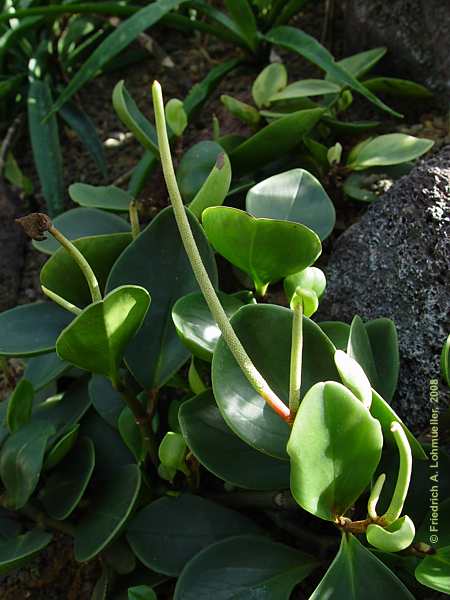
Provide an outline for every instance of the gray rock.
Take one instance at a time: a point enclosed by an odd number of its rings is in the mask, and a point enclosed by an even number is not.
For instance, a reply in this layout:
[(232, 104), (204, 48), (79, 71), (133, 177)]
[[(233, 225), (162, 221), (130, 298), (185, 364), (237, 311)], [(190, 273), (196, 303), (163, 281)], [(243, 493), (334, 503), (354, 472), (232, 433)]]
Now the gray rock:
[(450, 9), (447, 1), (438, 0), (365, 0), (347, 0), (345, 12), (346, 43), (348, 54), (378, 46), (387, 46), (388, 52), (383, 64), (388, 67), (382, 71), (387, 75), (404, 77), (408, 76), (415, 81), (423, 83), (435, 91), (443, 93), (450, 91)]
[(17, 215), (17, 207), (19, 203), (18, 197), (0, 180), (0, 291), (0, 312), (13, 307), (17, 302), (24, 257), (25, 238), (21, 228), (13, 221)]
[[(441, 349), (450, 329), (450, 146), (446, 146), (436, 155), (419, 163), (409, 174), (401, 179), (383, 196), (370, 207), (360, 220), (339, 237), (325, 272), (327, 277), (327, 291), (319, 309), (318, 320), (342, 320), (350, 323), (356, 313), (366, 320), (384, 316), (392, 319), (398, 328), (401, 360), (399, 383), (393, 406), (416, 432), (426, 427), (431, 415), (428, 393), (430, 379), (439, 378), (439, 358)], [(448, 396), (442, 386), (441, 407), (448, 405)]]

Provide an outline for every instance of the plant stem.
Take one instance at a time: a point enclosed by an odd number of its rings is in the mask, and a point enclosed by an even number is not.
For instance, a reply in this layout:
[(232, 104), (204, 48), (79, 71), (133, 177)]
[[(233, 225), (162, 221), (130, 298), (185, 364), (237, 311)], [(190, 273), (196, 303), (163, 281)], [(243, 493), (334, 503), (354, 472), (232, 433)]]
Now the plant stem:
[(370, 496), (368, 502), (368, 513), (369, 517), (375, 521), (379, 518), (376, 511), (376, 507), (383, 487), (386, 479), (386, 474), (380, 474), (372, 488)]
[(303, 301), (300, 295), (294, 294), (291, 305), (293, 311), (292, 334), (291, 348), (290, 371), (289, 402), (289, 406), (292, 421), (294, 420), (300, 404), (301, 379), (302, 373), (303, 330)]
[(63, 308), (77, 315), (79, 315), (82, 311), (80, 308), (66, 300), (54, 292), (42, 285), (41, 284), (41, 288), (44, 294), (54, 302), (61, 306)]
[(200, 288), (207, 304), (222, 334), (223, 338), (239, 366), (251, 385), (277, 413), (280, 417), (289, 423), (290, 413), (289, 409), (273, 391), (254, 365), (241, 343), (230, 323), (213, 287), (203, 263), (194, 238), (178, 187), (173, 166), (166, 126), (161, 85), (155, 80), (152, 89), (153, 100), (160, 155), (164, 175), (169, 195), (173, 208), (175, 217), (185, 250)]
[(381, 519), (388, 525), (394, 522), (400, 517), (408, 491), (411, 478), (412, 468), (412, 454), (409, 442), (403, 429), (399, 423), (394, 421), (391, 425), (390, 429), (393, 434), (395, 440), (399, 451), (400, 462), (397, 480), (394, 492), (389, 506), (386, 512)]
[(66, 238), (52, 223), (48, 228), (49, 233), (60, 243), (73, 258), (80, 268), (88, 284), (93, 302), (101, 301), (102, 297), (97, 279), (91, 267), (88, 262), (82, 254), (71, 241)]
[(134, 200), (132, 200), (129, 205), (129, 216), (130, 218), (132, 237), (134, 241), (140, 233), (140, 229), (139, 216), (137, 202)]

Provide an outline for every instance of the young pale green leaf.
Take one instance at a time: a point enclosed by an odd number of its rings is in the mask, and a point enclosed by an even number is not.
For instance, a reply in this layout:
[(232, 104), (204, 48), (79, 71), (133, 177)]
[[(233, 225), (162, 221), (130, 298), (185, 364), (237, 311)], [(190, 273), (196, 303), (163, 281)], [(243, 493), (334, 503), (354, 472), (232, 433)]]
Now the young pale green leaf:
[(218, 143), (209, 141), (203, 141), (190, 148), (183, 156), (177, 169), (176, 175), (181, 194), (184, 202), (192, 202), (207, 180), (211, 172), (217, 164), (220, 156), (223, 155), (223, 149)]
[(52, 107), (53, 113), (59, 109), (85, 84), (98, 74), (101, 69), (116, 56), (133, 42), (138, 36), (157, 22), (170, 11), (187, 0), (158, 0), (158, 1), (142, 8), (122, 23), (90, 54), (88, 59), (77, 72)]
[(259, 111), (252, 106), (228, 95), (221, 95), (220, 99), (222, 103), (230, 113), (244, 123), (252, 127), (256, 127), (258, 124), (261, 118)]
[(319, 108), (300, 110), (276, 120), (259, 131), (230, 152), (230, 158), (234, 175), (240, 175), (250, 173), (287, 154), (299, 144), (303, 136), (309, 133), (322, 117), (324, 110)]
[[(290, 431), (289, 427), (265, 402), (255, 391), (247, 380), (224, 341), (220, 338), (214, 352), (212, 366), (212, 381), (215, 398), (222, 415), (230, 429), (246, 443), (258, 450), (276, 458), (287, 460), (286, 446)], [(244, 306), (231, 318), (232, 325), (256, 367), (279, 397), (287, 403), (288, 397), (292, 326), (292, 311), (276, 305), (262, 304)], [(301, 396), (303, 397), (310, 387), (324, 379), (339, 381), (339, 376), (333, 360), (335, 350), (334, 346), (318, 326), (307, 318), (303, 318), (303, 334), (304, 340), (303, 351)]]
[(313, 37), (297, 28), (286, 26), (281, 26), (272, 30), (265, 36), (268, 41), (274, 44), (291, 50), (300, 54), (305, 58), (322, 69), (328, 74), (330, 78), (341, 86), (348, 87), (364, 96), (376, 106), (392, 115), (399, 117), (401, 115), (390, 108), (363, 85), (343, 67), (337, 63), (331, 53)]
[(30, 420), (35, 392), (32, 383), (25, 378), (22, 378), (16, 386), (8, 401), (8, 405), (6, 415), (6, 426), (11, 433), (14, 433), (27, 424)]
[(17, 357), (33, 356), (50, 352), (55, 349), (56, 341), (61, 332), (73, 319), (73, 315), (54, 304), (49, 302), (38, 302), (31, 304), (19, 306), (0, 313), (0, 356)]
[[(219, 329), (215, 321), (212, 316), (202, 293), (196, 292), (187, 295), (179, 299), (174, 305), (172, 311), (172, 318), (178, 334), (184, 345), (197, 357), (208, 362), (211, 362), (214, 349), (221, 334)], [(236, 297), (219, 292), (218, 296), (225, 311), (230, 319), (245, 303)]]
[(404, 550), (410, 546), (414, 539), (415, 533), (414, 522), (406, 515), (398, 519), (388, 526), (384, 528), (377, 524), (370, 524), (367, 529), (366, 534), (367, 541), (376, 548), (385, 552), (398, 552)]
[(340, 383), (329, 381), (324, 383), (317, 383), (308, 391), (300, 405), (289, 440), (287, 448), (291, 461), (291, 490), (294, 497), (301, 507), (320, 518), (333, 521), (347, 511), (363, 492), (370, 482), (380, 459), (383, 442), (383, 437), (380, 425), (370, 414), (366, 407), (345, 387)]
[(128, 600), (157, 600), (157, 597), (153, 589), (146, 585), (142, 585), (138, 586), (135, 586), (128, 589)]
[(91, 479), (95, 464), (95, 452), (94, 445), (88, 437), (78, 438), (74, 447), (47, 479), (40, 495), (40, 499), (47, 513), (54, 519), (63, 520), (68, 518), (78, 505)]
[(55, 352), (50, 352), (50, 353), (31, 358), (27, 362), (24, 373), (24, 378), (28, 380), (32, 385), (35, 392), (37, 392), (44, 388), (59, 377), (69, 368), (69, 364), (59, 358)]
[(8, 437), (3, 446), (0, 456), (0, 476), (6, 491), (8, 505), (16, 510), (22, 508), (28, 501), (37, 486), (43, 464), (44, 454), (49, 439), (55, 432), (55, 427), (51, 424), (39, 421), (32, 421)]
[(142, 325), (150, 303), (150, 296), (146, 289), (138, 286), (124, 285), (113, 290), (101, 301), (91, 304), (64, 329), (57, 340), (56, 349), (59, 356), (64, 360), (89, 371), (109, 377), (113, 381), (117, 381), (118, 368), (128, 344)]
[[(87, 306), (92, 302), (92, 297), (85, 277), (79, 266), (65, 248), (59, 247), (43, 266), (40, 273), (40, 282), (44, 286), (80, 308)], [(130, 233), (113, 233), (82, 238), (73, 242), (76, 247), (86, 259), (96, 276), (101, 292), (105, 290), (106, 282), (112, 267), (125, 248), (130, 244), (132, 238)]]
[[(189, 352), (181, 343), (171, 319), (171, 313), (174, 303), (181, 297), (199, 289), (187, 257), (177, 229), (172, 209), (169, 207), (159, 213), (122, 254), (113, 267), (108, 281), (107, 290), (129, 282), (140, 284), (152, 294), (152, 306), (139, 332), (129, 345), (125, 356), (127, 364), (140, 384), (148, 389), (162, 386), (189, 358)], [(217, 282), (217, 271), (213, 254), (198, 220), (190, 213), (189, 219), (202, 259), (215, 286)]]
[(189, 205), (190, 209), (193, 213), (200, 221), (203, 211), (207, 208), (213, 206), (218, 206), (222, 205), (229, 191), (232, 177), (231, 166), (228, 156), (224, 151), (217, 158), (215, 164), (207, 178)]
[(42, 192), (45, 199), (49, 215), (53, 217), (63, 212), (64, 208), (64, 184), (63, 167), (57, 122), (55, 114), (45, 121), (52, 104), (51, 91), (47, 82), (32, 78), (28, 88), (28, 123), (34, 161), (42, 188)]
[(251, 277), (258, 292), (264, 294), (268, 284), (312, 265), (321, 253), (320, 239), (312, 230), (302, 224), (280, 220), (252, 217), (244, 211), (229, 207), (213, 207), (205, 210), (203, 214), (203, 225), (209, 240), (215, 249), (235, 266), (244, 271)]
[(377, 600), (381, 598), (401, 600), (415, 600), (412, 595), (397, 576), (381, 561), (358, 541), (352, 534), (342, 536), (341, 545), (338, 553), (325, 575), (311, 596), (309, 600), (323, 600), (328, 597), (334, 600)]
[(167, 473), (175, 473), (180, 471), (187, 475), (189, 474), (185, 462), (187, 451), (187, 446), (182, 435), (179, 433), (168, 431), (163, 438), (158, 449), (158, 456), (162, 466), (165, 468)]
[(309, 575), (319, 564), (315, 559), (304, 553), (282, 544), (276, 543), (265, 537), (249, 535), (241, 535), (213, 544), (195, 556), (184, 569), (176, 585), (174, 600), (209, 600), (214, 596), (223, 600), (231, 600), (237, 598), (254, 598), (260, 600), (288, 600), (294, 587)]
[[(116, 215), (92, 208), (76, 208), (67, 211), (53, 220), (53, 225), (71, 241), (84, 237), (116, 233), (125, 233), (130, 231), (130, 225), (123, 219)], [(47, 239), (43, 241), (33, 241), (33, 246), (40, 251), (46, 254), (53, 254), (61, 245), (51, 236), (47, 236)]]
[(437, 550), (436, 554), (425, 557), (416, 568), (415, 573), (416, 579), (423, 585), (446, 594), (450, 594), (450, 546), (448, 546)]
[(116, 85), (114, 89), (112, 98), (113, 106), (118, 116), (122, 122), (133, 134), (138, 141), (143, 145), (146, 150), (150, 152), (155, 156), (159, 156), (159, 152), (155, 128), (141, 112), (133, 99), (125, 87), (124, 81), (120, 81)]
[(444, 380), (449, 387), (450, 385), (450, 334), (446, 340), (443, 346), (440, 359), (440, 363), (441, 373)]
[(129, 205), (133, 198), (129, 193), (113, 185), (107, 186), (95, 186), (83, 183), (75, 183), (70, 185), (68, 191), (71, 198), (75, 203), (83, 207), (122, 212), (128, 212)]
[(270, 98), (274, 95), (280, 92), (286, 87), (288, 79), (287, 71), (284, 65), (280, 63), (272, 63), (263, 69), (256, 78), (252, 86), (252, 96), (255, 103), (258, 108), (268, 107), (270, 104)]
[(347, 350), (347, 346), (350, 333), (350, 327), (347, 323), (336, 321), (326, 321), (318, 323), (318, 324), (337, 349), (345, 351)]
[(46, 457), (44, 464), (44, 470), (50, 470), (57, 466), (61, 462), (74, 446), (78, 437), (79, 424), (77, 424), (69, 431), (51, 448)]
[(249, 190), (246, 197), (246, 209), (251, 215), (258, 217), (291, 221), (305, 225), (314, 231), (323, 240), (327, 238), (333, 230), (336, 218), (334, 206), (325, 190), (317, 179), (310, 173), (303, 169), (294, 169), (273, 176), (260, 182)]
[(92, 400), (92, 404), (97, 412), (110, 426), (116, 429), (118, 428), (118, 421), (124, 407), (124, 398), (112, 385), (109, 379), (99, 375), (93, 375), (90, 380), (89, 385), (89, 394)]
[(188, 383), (191, 391), (195, 394), (199, 394), (207, 389), (205, 384), (199, 371), (197, 364), (199, 361), (196, 361), (194, 356), (192, 356), (189, 366), (188, 373)]
[(242, 38), (244, 39), (250, 50), (255, 51), (258, 45), (258, 36), (256, 20), (250, 3), (248, 0), (225, 0), (225, 5), (231, 17), (238, 29)]
[[(326, 280), (325, 275), (322, 270), (316, 267), (307, 267), (307, 268), (299, 272), (285, 278), (284, 283), (284, 291), (289, 302), (290, 302), (298, 287), (312, 292), (317, 299), (320, 299), (324, 292), (326, 287)], [(311, 312), (307, 310), (304, 314), (308, 317), (316, 311), (317, 307)]]
[(402, 79), (387, 77), (376, 77), (364, 81), (363, 83), (365, 87), (373, 92), (380, 93), (397, 97), (413, 98), (426, 99), (430, 99), (433, 95), (427, 88), (412, 81)]
[(230, 429), (224, 420), (218, 408), (211, 390), (207, 391), (183, 403), (180, 408), (178, 416), (184, 438), (195, 457), (203, 466), (215, 475), (223, 480), (239, 487), (257, 490), (266, 490), (287, 489), (289, 485), (290, 464), (284, 460), (278, 460), (256, 450), (243, 441)]
[(127, 530), (127, 539), (136, 555), (143, 564), (157, 572), (173, 576), (179, 575), (186, 564), (200, 551), (215, 542), (241, 533), (256, 534), (260, 532), (259, 527), (246, 517), (236, 512), (198, 496), (182, 494), (177, 497), (164, 497), (151, 503), (139, 511), (129, 524)]
[(89, 511), (85, 513), (77, 525), (75, 530), (74, 549), (76, 560), (82, 562), (90, 560), (105, 548), (118, 534), (130, 516), (133, 509), (141, 487), (141, 474), (137, 465), (131, 464), (123, 467), (118, 467), (113, 477), (102, 482), (96, 486)]
[(388, 48), (380, 47), (361, 52), (340, 60), (336, 63), (341, 67), (344, 68), (349, 74), (358, 79), (360, 78), (373, 68), (386, 53)]
[(145, 451), (141, 434), (135, 418), (129, 407), (127, 406), (122, 410), (117, 422), (117, 426), (122, 439), (125, 443), (135, 458), (137, 463), (139, 464), (143, 462), (145, 458)]
[(165, 107), (165, 111), (166, 119), (168, 125), (176, 137), (180, 137), (182, 135), (188, 124), (187, 114), (186, 114), (183, 103), (181, 100), (174, 98), (168, 101)]
[(22, 535), (16, 537), (3, 540), (0, 539), (0, 572), (2, 575), (20, 567), (42, 550), (50, 543), (53, 537), (51, 533), (44, 531), (40, 528), (36, 528)]
[(372, 391), (370, 382), (360, 365), (352, 358), (347, 354), (341, 350), (337, 350), (334, 357), (335, 363), (340, 375), (342, 382), (363, 404), (368, 409), (370, 409), (372, 398)]
[(378, 136), (362, 147), (356, 154), (348, 165), (349, 168), (356, 171), (378, 166), (393, 165), (410, 161), (416, 159), (424, 154), (433, 146), (434, 142), (428, 139), (414, 137), (406, 134), (396, 133)]
[(270, 97), (270, 104), (280, 101), (293, 100), (306, 97), (315, 96), (320, 96), (330, 94), (335, 94), (341, 92), (341, 87), (333, 82), (319, 79), (306, 79), (290, 84), (281, 91)]

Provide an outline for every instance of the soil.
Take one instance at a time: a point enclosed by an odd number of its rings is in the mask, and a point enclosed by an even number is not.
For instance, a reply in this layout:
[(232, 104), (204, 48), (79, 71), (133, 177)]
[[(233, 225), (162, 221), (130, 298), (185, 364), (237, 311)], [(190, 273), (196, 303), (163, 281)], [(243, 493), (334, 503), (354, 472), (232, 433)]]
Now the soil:
[[(202, 35), (187, 37), (171, 30), (158, 28), (149, 32), (164, 51), (149, 55), (141, 62), (120, 70), (113, 71), (94, 80), (82, 89), (77, 98), (92, 119), (104, 144), (109, 169), (107, 182), (126, 187), (130, 173), (142, 155), (143, 149), (124, 128), (116, 116), (111, 103), (112, 90), (118, 81), (125, 79), (127, 88), (144, 114), (152, 118), (150, 85), (157, 78), (162, 84), (165, 97), (184, 98), (193, 85), (203, 79), (213, 66), (236, 54), (236, 48)], [(77, 564), (73, 557), (71, 541), (62, 535), (57, 535), (54, 542), (42, 553), (23, 568), (8, 575), (0, 581), (0, 597), (4, 600), (88, 600), (100, 574), (99, 562), (95, 561), (84, 564)], [(224, 108), (220, 102), (220, 94), (225, 93), (249, 102), (251, 84), (256, 74), (265, 65), (246, 65), (223, 80), (197, 119), (188, 129), (181, 146), (177, 147), (177, 155), (198, 141), (211, 138), (212, 115), (216, 115), (220, 121), (222, 133), (243, 132), (242, 127)], [(106, 184), (76, 136), (60, 122), (66, 189), (71, 183), (80, 181), (98, 185)], [(450, 140), (444, 109), (434, 105), (424, 113), (420, 109), (408, 110), (404, 123), (385, 121), (386, 129), (392, 131), (393, 127), (412, 134), (437, 139), (437, 147)], [(27, 242), (24, 254), (24, 265), (21, 272), (17, 303), (22, 304), (36, 301), (40, 296), (39, 271), (46, 259)], [(344, 201), (339, 189), (331, 186), (329, 192), (336, 204), (337, 216), (336, 230), (324, 246), (323, 262), (327, 260), (335, 239), (364, 212), (365, 207)], [(144, 218), (148, 220), (168, 203), (162, 175), (158, 172), (150, 179), (141, 196)], [(21, 214), (45, 208), (29, 148), (20, 158), (20, 166), (33, 183), (34, 195), (28, 198), (16, 197), (17, 212)], [(307, 3), (305, 9), (295, 20), (295, 24), (320, 39), (322, 34), (325, 1), (314, 3)], [(320, 76), (320, 72), (300, 57), (280, 51), (279, 56), (285, 59), (291, 81), (304, 77)], [(342, 15), (338, 8), (327, 36), (327, 44), (337, 58), (342, 57), (343, 48), (342, 31)], [(6, 398), (21, 370), (21, 362), (9, 360), (10, 382), (0, 373), (0, 398)], [(367, 102), (358, 102), (352, 118), (363, 119), (381, 118)], [(274, 288), (268, 301), (282, 302), (279, 290)], [(232, 274), (226, 273), (224, 289), (235, 286)], [(172, 67), (166, 66), (165, 54), (171, 59)], [(299, 590), (296, 600), (307, 597)], [(355, 144), (355, 139), (345, 142), (350, 145)], [(72, 205), (67, 197), (67, 209)]]

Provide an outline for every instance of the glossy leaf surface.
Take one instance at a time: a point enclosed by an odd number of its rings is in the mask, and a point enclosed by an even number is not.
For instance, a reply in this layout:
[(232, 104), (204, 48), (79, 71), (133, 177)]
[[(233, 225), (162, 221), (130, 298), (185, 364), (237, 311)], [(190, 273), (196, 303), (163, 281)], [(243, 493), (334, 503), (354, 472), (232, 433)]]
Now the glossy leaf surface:
[(418, 138), (408, 135), (400, 133), (381, 135), (373, 139), (367, 144), (362, 147), (360, 151), (356, 153), (348, 167), (353, 170), (360, 170), (378, 166), (393, 165), (406, 162), (413, 160), (426, 153), (435, 143), (431, 140), (422, 138)]
[(96, 186), (83, 183), (75, 183), (70, 185), (68, 191), (71, 198), (75, 203), (83, 207), (122, 212), (128, 212), (129, 204), (134, 198), (127, 192), (113, 185), (107, 186)]

